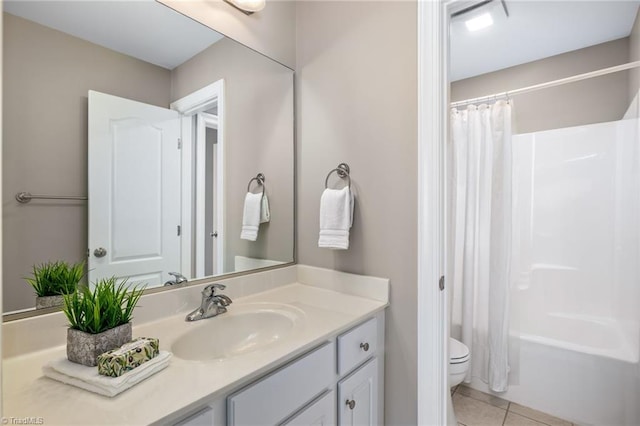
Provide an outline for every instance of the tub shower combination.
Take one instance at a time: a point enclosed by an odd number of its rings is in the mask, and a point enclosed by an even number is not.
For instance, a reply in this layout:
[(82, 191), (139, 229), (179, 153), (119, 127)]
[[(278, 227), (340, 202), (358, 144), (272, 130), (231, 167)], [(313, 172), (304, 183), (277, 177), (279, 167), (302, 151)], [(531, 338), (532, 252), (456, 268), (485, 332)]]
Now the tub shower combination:
[[(509, 331), (510, 365), (508, 390), (498, 396), (581, 424), (592, 425), (640, 425), (640, 249), (640, 175), (639, 120), (635, 117), (617, 121), (517, 135), (512, 137), (513, 183), (512, 289), (510, 293), (510, 326)], [(471, 386), (487, 392), (488, 386), (477, 377), (472, 377)], [(456, 318), (454, 310), (452, 330), (459, 329), (460, 318)]]

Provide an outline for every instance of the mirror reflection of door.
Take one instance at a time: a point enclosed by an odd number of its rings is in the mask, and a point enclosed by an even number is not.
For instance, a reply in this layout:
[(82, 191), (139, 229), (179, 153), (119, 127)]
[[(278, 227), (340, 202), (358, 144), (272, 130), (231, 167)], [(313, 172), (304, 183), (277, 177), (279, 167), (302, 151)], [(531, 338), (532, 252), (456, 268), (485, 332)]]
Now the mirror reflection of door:
[(89, 249), (88, 266), (90, 282), (109, 277), (129, 278), (129, 285), (143, 283), (150, 287), (158, 286), (171, 279), (167, 272), (180, 271), (180, 136), (180, 117), (179, 112), (97, 92), (89, 91), (89, 156), (88, 161), (89, 215)]
[(203, 189), (200, 195), (204, 197), (204, 229), (198, 230), (200, 234), (198, 238), (203, 240), (204, 250), (203, 269), (197, 276), (207, 276), (221, 274), (223, 265), (222, 253), (217, 244), (220, 234), (217, 215), (219, 199), (217, 190), (218, 172), (217, 168), (218, 156), (218, 119), (215, 109), (207, 112), (198, 114), (197, 118), (198, 126), (198, 137), (197, 144), (204, 144), (204, 177), (203, 182), (199, 182), (195, 185), (202, 185)]

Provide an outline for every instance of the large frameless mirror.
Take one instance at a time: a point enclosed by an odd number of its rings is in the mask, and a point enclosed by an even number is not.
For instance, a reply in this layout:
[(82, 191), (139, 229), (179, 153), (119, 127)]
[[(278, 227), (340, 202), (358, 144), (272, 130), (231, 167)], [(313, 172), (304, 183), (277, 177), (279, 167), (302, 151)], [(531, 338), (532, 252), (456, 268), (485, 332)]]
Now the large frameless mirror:
[[(3, 313), (32, 311), (36, 302), (33, 288), (24, 280), (31, 275), (33, 266), (55, 261), (86, 262), (88, 282), (113, 276), (152, 288), (168, 288), (177, 283), (294, 262), (294, 139), (293, 70), (156, 2), (146, 1), (4, 1), (3, 18)], [(258, 198), (258, 217), (245, 213), (245, 200)]]

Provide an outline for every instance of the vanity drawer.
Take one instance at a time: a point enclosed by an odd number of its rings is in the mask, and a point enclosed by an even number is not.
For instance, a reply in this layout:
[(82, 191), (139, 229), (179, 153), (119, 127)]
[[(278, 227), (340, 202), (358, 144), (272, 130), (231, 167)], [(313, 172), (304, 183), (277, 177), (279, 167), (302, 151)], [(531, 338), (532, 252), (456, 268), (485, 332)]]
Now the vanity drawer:
[(337, 340), (338, 352), (338, 373), (341, 376), (355, 368), (374, 354), (377, 349), (377, 319), (373, 318), (339, 336)]
[(329, 387), (335, 378), (335, 345), (332, 341), (273, 373), (265, 378), (230, 396), (227, 400), (227, 425), (276, 425), (311, 401), (325, 389)]

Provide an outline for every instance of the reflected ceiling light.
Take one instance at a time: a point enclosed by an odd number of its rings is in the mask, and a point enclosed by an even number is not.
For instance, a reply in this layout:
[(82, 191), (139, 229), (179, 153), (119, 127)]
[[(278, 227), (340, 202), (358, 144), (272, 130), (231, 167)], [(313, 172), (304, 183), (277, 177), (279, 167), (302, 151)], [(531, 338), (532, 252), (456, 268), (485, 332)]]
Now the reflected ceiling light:
[(489, 13), (485, 13), (469, 20), (465, 21), (466, 28), (470, 31), (476, 31), (487, 27), (493, 24), (493, 19)]
[(247, 14), (251, 14), (255, 12), (261, 11), (266, 6), (266, 0), (224, 0), (224, 1), (238, 9)]

